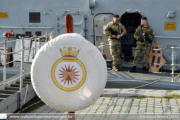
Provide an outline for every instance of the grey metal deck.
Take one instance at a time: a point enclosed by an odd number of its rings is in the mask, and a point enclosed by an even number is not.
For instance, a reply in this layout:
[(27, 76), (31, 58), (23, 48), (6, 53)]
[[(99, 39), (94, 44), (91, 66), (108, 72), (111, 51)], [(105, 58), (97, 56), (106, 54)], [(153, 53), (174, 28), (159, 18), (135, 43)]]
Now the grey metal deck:
[(149, 73), (145, 74), (140, 72), (135, 72), (131, 73), (126, 70), (127, 71), (121, 71), (115, 72), (117, 71), (108, 70), (108, 77), (107, 81), (106, 88), (132, 88), (151, 89), (155, 89), (172, 90), (179, 90), (180, 88), (179, 77), (175, 78), (176, 82), (171, 82), (171, 74), (167, 73)]

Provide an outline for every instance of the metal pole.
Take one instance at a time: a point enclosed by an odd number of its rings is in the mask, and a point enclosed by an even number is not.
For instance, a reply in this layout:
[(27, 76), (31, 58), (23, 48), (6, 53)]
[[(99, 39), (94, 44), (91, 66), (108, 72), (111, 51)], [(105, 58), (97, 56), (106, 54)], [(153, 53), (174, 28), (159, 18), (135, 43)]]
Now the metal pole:
[(172, 74), (171, 72), (172, 76), (172, 82), (174, 82), (174, 47), (171, 47), (172, 51)]
[(52, 33), (52, 40), (54, 37), (54, 30)]
[(36, 54), (36, 34), (34, 40), (35, 38), (35, 51), (34, 54), (35, 52), (34, 57)]
[(4, 42), (4, 71), (3, 74), (4, 72), (3, 77), (3, 81), (6, 81), (6, 39)]
[(21, 55), (21, 65), (20, 78), (20, 108), (22, 108), (22, 94), (23, 80), (23, 75), (22, 77), (23, 73), (23, 69), (24, 57), (24, 49), (23, 51), (24, 47), (24, 39), (22, 36), (21, 50), (22, 48)]
[(0, 54), (0, 66), (2, 66), (1, 57), (1, 51)]
[(47, 39), (48, 35), (46, 32), (46, 41), (45, 41), (47, 44)]
[(26, 91), (24, 99), (24, 103), (22, 104), (25, 104), (27, 95), (28, 89), (28, 83), (26, 86)]
[(38, 39), (39, 47), (40, 50), (40, 39)]
[(100, 44), (101, 53), (103, 53), (104, 49), (104, 43), (102, 41)]
[(67, 120), (75, 120), (75, 112), (67, 112)]

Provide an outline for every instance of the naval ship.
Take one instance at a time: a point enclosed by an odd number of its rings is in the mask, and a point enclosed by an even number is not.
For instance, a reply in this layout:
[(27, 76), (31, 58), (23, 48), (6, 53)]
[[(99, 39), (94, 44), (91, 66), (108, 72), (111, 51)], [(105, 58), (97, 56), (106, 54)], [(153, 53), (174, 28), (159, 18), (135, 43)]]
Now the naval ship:
[[(1, 61), (0, 98), (0, 113), (11, 113), (22, 107), (22, 102), (26, 103), (36, 96), (31, 84), (30, 69), (33, 58), (35, 54), (41, 46), (52, 38), (67, 32), (67, 28), (72, 25), (73, 30), (72, 32), (81, 34), (86, 39), (99, 48), (102, 53), (106, 55), (106, 59), (108, 68), (108, 76), (106, 88), (131, 88), (156, 89), (179, 90), (179, 65), (180, 61), (179, 57), (180, 37), (179, 33), (180, 27), (178, 23), (180, 20), (180, 1), (176, 0), (110, 0), (112, 1), (104, 0), (37, 0), (0, 0), (0, 41)], [(152, 27), (155, 37), (152, 44), (156, 44), (158, 42), (161, 47), (155, 47), (151, 50), (155, 52), (155, 57), (158, 56), (159, 58), (152, 58), (146, 68), (159, 68), (156, 70), (151, 70), (148, 74), (144, 74), (139, 71), (135, 73), (129, 73), (128, 71), (132, 64), (134, 58), (134, 54), (136, 46), (136, 41), (133, 36), (137, 27), (140, 25), (140, 20), (143, 16), (147, 17), (149, 25)], [(113, 71), (111, 70), (112, 62), (112, 58), (109, 51), (108, 37), (103, 34), (103, 30), (106, 25), (111, 22), (114, 14), (118, 14), (120, 16), (119, 21), (125, 26), (127, 33), (122, 39), (122, 51), (120, 57), (121, 61), (123, 61), (123, 70), (118, 72)], [(141, 59), (137, 67), (141, 69), (143, 57)], [(24, 48), (27, 49), (22, 53), (15, 53)], [(22, 46), (21, 39), (24, 39), (24, 46)], [(25, 55), (23, 60), (18, 58), (23, 55)], [(22, 96), (18, 93), (19, 89), (23, 94)], [(160, 59), (165, 59), (162, 64)], [(158, 53), (162, 53), (160, 57)], [(22, 85), (20, 81), (24, 81)], [(68, 20), (72, 23), (70, 24)]]

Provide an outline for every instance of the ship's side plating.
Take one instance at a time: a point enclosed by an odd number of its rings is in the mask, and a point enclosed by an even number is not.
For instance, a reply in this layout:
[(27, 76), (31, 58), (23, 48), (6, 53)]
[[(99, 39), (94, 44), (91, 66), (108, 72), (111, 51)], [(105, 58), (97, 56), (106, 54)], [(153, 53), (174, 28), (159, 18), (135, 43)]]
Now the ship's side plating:
[[(110, 0), (112, 1), (104, 0), (46, 0), (18, 0), (14, 1), (10, 0), (0, 0), (0, 35), (3, 36), (3, 33), (13, 30), (15, 35), (20, 34), (30, 33), (33, 35), (39, 33), (40, 35), (54, 31), (55, 36), (65, 33), (65, 16), (69, 14), (73, 15), (74, 25), (74, 32), (80, 33), (88, 40), (97, 46), (101, 41), (107, 43), (107, 37), (103, 35), (102, 31), (104, 26), (111, 20), (113, 14), (115, 13), (120, 15), (120, 20), (125, 26), (128, 32), (126, 38), (122, 38), (125, 40), (122, 44), (123, 47), (130, 47), (131, 49), (135, 47), (135, 41), (132, 36), (134, 32), (136, 27), (140, 24), (140, 17), (145, 15), (148, 19), (148, 22), (153, 29), (155, 37), (154, 41), (159, 41), (164, 48), (172, 46), (180, 47), (179, 37), (180, 25), (179, 23), (180, 19), (180, 1), (176, 0)], [(132, 60), (133, 58), (133, 49), (128, 52), (124, 50), (125, 58)], [(166, 61), (171, 62), (169, 57), (170, 49), (163, 51)], [(175, 50), (177, 54), (175, 58), (177, 63), (180, 63), (179, 55), (177, 50)], [(1, 18), (2, 11), (9, 15), (5, 18)], [(9, 43), (6, 45), (14, 47), (14, 43)], [(8, 38), (0, 37), (1, 41)], [(32, 19), (33, 13), (38, 13)], [(16, 38), (14, 37), (10, 37), (10, 41)], [(168, 27), (168, 23), (173, 24)], [(128, 57), (127, 54), (132, 54)]]

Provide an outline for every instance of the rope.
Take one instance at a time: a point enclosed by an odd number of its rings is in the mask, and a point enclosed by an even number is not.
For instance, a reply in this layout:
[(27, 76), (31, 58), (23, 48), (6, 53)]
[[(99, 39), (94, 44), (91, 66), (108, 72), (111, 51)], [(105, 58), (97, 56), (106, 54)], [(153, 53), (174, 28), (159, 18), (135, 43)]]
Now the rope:
[(1, 42), (0, 43), (0, 44), (4, 44), (4, 41), (3, 41)]
[[(155, 83), (161, 80), (162, 79), (164, 78), (159, 78), (161, 79), (154, 79), (154, 81), (140, 86), (134, 87), (130, 88), (132, 89), (135, 89), (142, 88)], [(130, 83), (134, 82), (137, 82), (137, 80), (123, 80), (120, 82), (132, 82)], [(144, 80), (140, 80), (141, 82), (144, 81), (150, 81), (152, 79), (148, 79)], [(119, 91), (113, 93), (117, 94), (116, 98), (118, 95)], [(115, 82), (120, 80), (112, 80), (110, 81), (115, 81)]]
[(31, 107), (38, 104), (39, 103), (43, 101), (39, 101), (35, 103), (34, 103), (23, 109), (17, 112), (17, 113), (21, 113), (22, 111), (26, 110)]
[[(135, 87), (133, 88), (136, 89), (148, 86), (149, 85), (153, 84), (161, 80), (162, 79), (164, 78), (159, 78), (161, 79), (148, 79), (142, 80), (140, 81), (145, 81), (156, 80), (150, 83), (147, 83), (147, 84)], [(136, 82), (135, 81), (137, 82), (137, 80), (123, 80), (120, 82), (129, 82), (127, 81), (134, 82), (132, 81)], [(130, 75), (122, 71), (122, 72), (131, 78), (135, 78)], [(121, 76), (125, 78), (128, 78), (122, 75), (116, 71), (115, 72), (117, 73)], [(113, 74), (108, 71), (108, 73), (116, 77), (119, 77)], [(120, 81), (118, 80), (110, 80), (113, 81)], [(113, 68), (113, 70), (114, 70), (114, 69)], [(180, 77), (180, 74), (179, 75)]]
[(119, 75), (125, 78), (127, 78), (116, 71), (113, 69), (115, 68), (112, 68), (114, 71), (115, 72), (118, 74)]
[(128, 74), (123, 71), (122, 70), (123, 73), (132, 78), (135, 78), (133, 77), (132, 76)]
[(16, 41), (20, 41), (22, 39), (15, 39), (17, 40), (6, 41), (6, 43), (15, 42)]
[[(2, 52), (1, 56), (2, 55), (6, 55), (13, 54), (20, 52), (24, 50), (28, 50), (39, 49), (39, 47), (43, 46), (45, 44), (38, 46), (35, 48), (30, 48), (22, 49), (18, 51), (14, 52), (9, 52), (5, 54)], [(25, 55), (25, 56), (29, 56), (28, 55)], [(33, 55), (29, 55), (30, 56), (31, 56)], [(20, 53), (19, 55), (21, 55)]]
[[(32, 55), (23, 55), (26, 56), (34, 56)], [(22, 55), (20, 54), (15, 54), (18, 55)]]
[[(141, 80), (138, 80), (139, 81), (147, 81), (158, 80), (156, 79), (145, 79)], [(121, 81), (129, 82), (133, 82), (136, 81), (137, 83), (137, 80), (122, 80)], [(117, 80), (116, 79), (112, 80), (109, 80), (115, 82), (120, 81), (118, 78)], [(158, 79), (162, 79), (164, 78), (160, 78)]]
[(17, 53), (22, 51), (21, 49), (20, 51), (14, 52), (9, 52), (5, 54), (4, 53), (1, 55), (7, 55)]
[(116, 77), (119, 77), (113, 74), (108, 71), (108, 73)]
[(0, 86), (4, 84), (6, 84), (12, 81), (16, 80), (22, 76), (23, 76), (30, 73), (30, 72), (26, 73), (25, 73), (14, 79), (6, 82), (4, 82), (1, 84), (0, 85)]
[(136, 89), (148, 86), (149, 85), (153, 84), (161, 80), (162, 78), (158, 79), (155, 79), (155, 81), (141, 86), (135, 87), (133, 88)]
[(5, 64), (7, 64), (20, 60), (21, 58), (18, 59), (7, 63)]
[[(122, 70), (123, 73), (132, 78), (135, 78), (129, 75), (123, 71)], [(111, 74), (108, 70), (108, 73), (116, 77), (119, 77), (117, 76), (112, 73)], [(114, 72), (116, 72), (121, 76), (125, 78), (128, 78), (122, 75), (116, 71)], [(114, 69), (113, 68), (113, 70), (114, 70)]]

